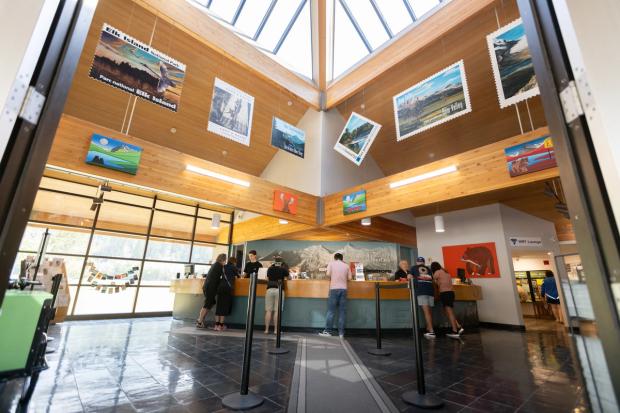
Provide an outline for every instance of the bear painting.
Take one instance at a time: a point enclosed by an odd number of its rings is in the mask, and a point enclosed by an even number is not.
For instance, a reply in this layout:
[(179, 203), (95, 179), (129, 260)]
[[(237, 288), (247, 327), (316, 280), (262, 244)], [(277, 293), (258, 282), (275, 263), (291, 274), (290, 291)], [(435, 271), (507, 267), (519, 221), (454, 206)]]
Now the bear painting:
[(500, 274), (495, 245), (495, 243), (491, 243), (468, 244), (442, 247), (444, 262), (444, 266), (449, 273), (454, 277), (458, 274), (458, 269), (464, 269), (467, 278), (493, 278), (500, 277)]

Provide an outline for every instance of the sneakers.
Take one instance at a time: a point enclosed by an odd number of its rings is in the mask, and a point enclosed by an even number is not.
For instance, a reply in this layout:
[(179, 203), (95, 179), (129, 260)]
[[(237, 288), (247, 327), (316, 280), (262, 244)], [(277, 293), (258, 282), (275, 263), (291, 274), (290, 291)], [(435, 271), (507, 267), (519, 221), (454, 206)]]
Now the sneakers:
[(340, 339), (344, 339), (344, 334), (340, 334), (339, 337)]
[(429, 339), (434, 339), (436, 338), (436, 334), (433, 332), (428, 332), (424, 334), (424, 338), (425, 337)]
[(464, 328), (462, 327), (460, 327), (458, 331), (459, 336), (463, 334), (464, 332)]
[(325, 330), (324, 330), (320, 332), (319, 331), (319, 336), (327, 337), (331, 337), (332, 335), (329, 331)]
[(459, 332), (455, 332), (453, 331), (451, 332), (446, 334), (447, 337), (455, 339), (459, 339), (460, 337), (460, 336)]

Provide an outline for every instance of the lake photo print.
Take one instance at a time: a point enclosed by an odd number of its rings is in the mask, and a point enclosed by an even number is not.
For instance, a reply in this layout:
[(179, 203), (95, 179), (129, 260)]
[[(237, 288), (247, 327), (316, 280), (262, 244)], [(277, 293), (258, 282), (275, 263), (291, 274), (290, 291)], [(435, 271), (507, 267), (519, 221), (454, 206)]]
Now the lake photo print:
[(86, 159), (86, 163), (111, 169), (134, 175), (136, 175), (138, 168), (142, 152), (142, 148), (111, 138), (98, 134), (93, 134)]

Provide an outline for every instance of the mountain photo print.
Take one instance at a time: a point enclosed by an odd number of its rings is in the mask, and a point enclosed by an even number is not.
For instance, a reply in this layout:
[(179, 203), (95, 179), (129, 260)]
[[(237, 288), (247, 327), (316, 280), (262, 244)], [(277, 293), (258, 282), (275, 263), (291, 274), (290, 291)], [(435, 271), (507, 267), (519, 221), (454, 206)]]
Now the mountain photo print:
[(468, 113), (472, 111), (467, 85), (463, 61), (461, 60), (435, 74), (393, 97), (395, 122), (398, 141), (402, 140), (427, 130), (433, 127)]
[(142, 148), (111, 138), (98, 134), (93, 134), (86, 159), (86, 163), (111, 169), (134, 175), (136, 175), (138, 168), (142, 152)]
[(532, 59), (521, 18), (509, 24), (488, 35), (487, 40), (500, 107), (503, 108), (540, 94), (534, 71)]

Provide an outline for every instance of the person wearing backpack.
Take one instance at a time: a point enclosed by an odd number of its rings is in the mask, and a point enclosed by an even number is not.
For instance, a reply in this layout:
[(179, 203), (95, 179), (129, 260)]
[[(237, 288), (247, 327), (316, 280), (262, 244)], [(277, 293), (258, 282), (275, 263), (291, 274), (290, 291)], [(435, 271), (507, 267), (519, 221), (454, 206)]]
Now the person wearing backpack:
[(219, 284), (225, 263), (227, 258), (226, 254), (219, 254), (209, 270), (206, 279), (203, 284), (203, 292), (205, 299), (203, 307), (200, 311), (199, 317), (196, 321), (196, 328), (206, 328), (204, 321), (208, 313), (213, 307), (215, 305)]
[(237, 262), (235, 257), (229, 257), (227, 263), (223, 268), (220, 280), (218, 285), (215, 324), (214, 330), (219, 331), (227, 330), (227, 326), (223, 323), (226, 316), (230, 315), (232, 308), (235, 279), (239, 277), (239, 270), (236, 266)]

